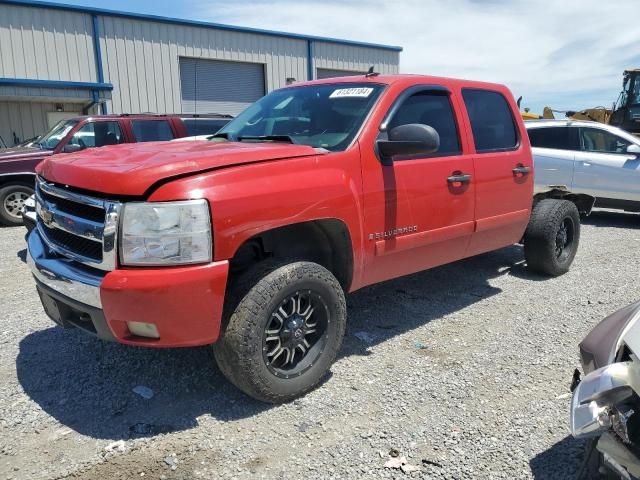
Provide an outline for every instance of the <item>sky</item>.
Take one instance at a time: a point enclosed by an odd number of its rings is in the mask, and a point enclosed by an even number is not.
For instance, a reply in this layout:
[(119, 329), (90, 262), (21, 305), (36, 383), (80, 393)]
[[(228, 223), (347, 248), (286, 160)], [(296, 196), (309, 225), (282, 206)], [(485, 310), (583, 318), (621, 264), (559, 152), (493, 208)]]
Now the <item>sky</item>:
[[(622, 73), (625, 68), (640, 68), (640, 23), (634, 20), (637, 15), (637, 0), (387, 0), (178, 0), (109, 0), (108, 9), (168, 16), (400, 46), (404, 48), (400, 55), (400, 72), (445, 76), (505, 83), (516, 97), (523, 96), (522, 106), (540, 114), (545, 104), (557, 110), (576, 110), (598, 106), (610, 107), (621, 91)], [(105, 3), (86, 0), (68, 0), (62, 3), (101, 7)]]

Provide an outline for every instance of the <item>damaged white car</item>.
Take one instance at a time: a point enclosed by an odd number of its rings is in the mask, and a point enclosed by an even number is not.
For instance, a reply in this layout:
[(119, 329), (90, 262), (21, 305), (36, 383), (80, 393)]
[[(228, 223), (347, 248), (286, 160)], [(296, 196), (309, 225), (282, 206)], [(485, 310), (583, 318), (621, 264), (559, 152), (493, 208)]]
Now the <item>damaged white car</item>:
[(580, 380), (580, 372), (576, 370), (572, 387), (573, 393), (570, 416), (572, 435), (577, 438), (590, 438), (582, 476), (589, 478), (613, 478), (640, 479), (640, 358), (640, 302), (636, 302), (607, 317), (594, 328), (580, 344), (581, 361), (585, 376)]

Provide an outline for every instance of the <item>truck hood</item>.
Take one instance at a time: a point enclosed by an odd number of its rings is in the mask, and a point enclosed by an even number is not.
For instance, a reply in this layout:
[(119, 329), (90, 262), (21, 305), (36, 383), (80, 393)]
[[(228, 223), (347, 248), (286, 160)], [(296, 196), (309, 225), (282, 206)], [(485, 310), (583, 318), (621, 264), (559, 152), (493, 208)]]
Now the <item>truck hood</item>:
[(72, 154), (56, 155), (48, 158), (38, 165), (37, 173), (49, 181), (83, 189), (107, 194), (129, 196), (141, 196), (157, 182), (171, 178), (229, 166), (281, 159), (318, 155), (313, 147), (280, 143), (254, 143), (195, 141), (193, 142), (153, 142), (133, 144), (126, 144), (90, 149)]
[(54, 153), (50, 150), (46, 150), (35, 147), (11, 147), (4, 149), (0, 149), (0, 161), (11, 160), (33, 159), (42, 158), (52, 155)]

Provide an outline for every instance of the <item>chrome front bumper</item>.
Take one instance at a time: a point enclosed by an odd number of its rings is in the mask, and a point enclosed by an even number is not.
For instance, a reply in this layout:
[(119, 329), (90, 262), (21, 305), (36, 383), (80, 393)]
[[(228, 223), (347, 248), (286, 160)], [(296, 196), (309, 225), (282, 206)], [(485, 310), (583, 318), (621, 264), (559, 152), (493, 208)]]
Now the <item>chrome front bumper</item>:
[(102, 305), (100, 294), (100, 285), (105, 275), (94, 274), (85, 267), (79, 267), (77, 263), (65, 257), (60, 256), (49, 250), (43, 241), (38, 230), (34, 229), (28, 236), (28, 242), (27, 262), (35, 278), (44, 285), (58, 293), (82, 304), (101, 309)]

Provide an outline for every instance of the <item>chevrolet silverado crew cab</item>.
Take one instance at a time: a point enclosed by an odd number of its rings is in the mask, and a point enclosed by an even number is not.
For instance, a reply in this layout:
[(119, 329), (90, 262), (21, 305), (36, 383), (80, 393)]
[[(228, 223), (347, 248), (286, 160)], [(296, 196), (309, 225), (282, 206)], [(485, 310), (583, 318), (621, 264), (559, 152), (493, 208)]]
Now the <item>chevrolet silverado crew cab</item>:
[(45, 134), (23, 145), (0, 150), (0, 224), (12, 226), (23, 223), (23, 209), (28, 198), (33, 194), (35, 172), (35, 166), (45, 158), (55, 154), (78, 152), (85, 149), (125, 143), (168, 140), (190, 136), (215, 133), (231, 119), (228, 115), (194, 115), (190, 114), (174, 115), (139, 114), (116, 115), (80, 116), (60, 121)]
[(45, 311), (59, 326), (79, 328), (105, 339), (136, 346), (169, 347), (212, 345), (217, 363), (228, 379), (247, 394), (263, 401), (284, 403), (315, 387), (329, 369), (341, 346), (346, 324), (345, 294), (372, 284), (522, 242), (529, 268), (551, 275), (566, 273), (579, 245), (579, 210), (572, 201), (533, 194), (533, 170), (530, 143), (511, 93), (502, 85), (424, 76), (375, 74), (301, 83), (272, 92), (249, 107), (208, 141), (125, 144), (48, 158), (39, 165), (37, 183), (37, 225), (28, 238), (28, 258)]

